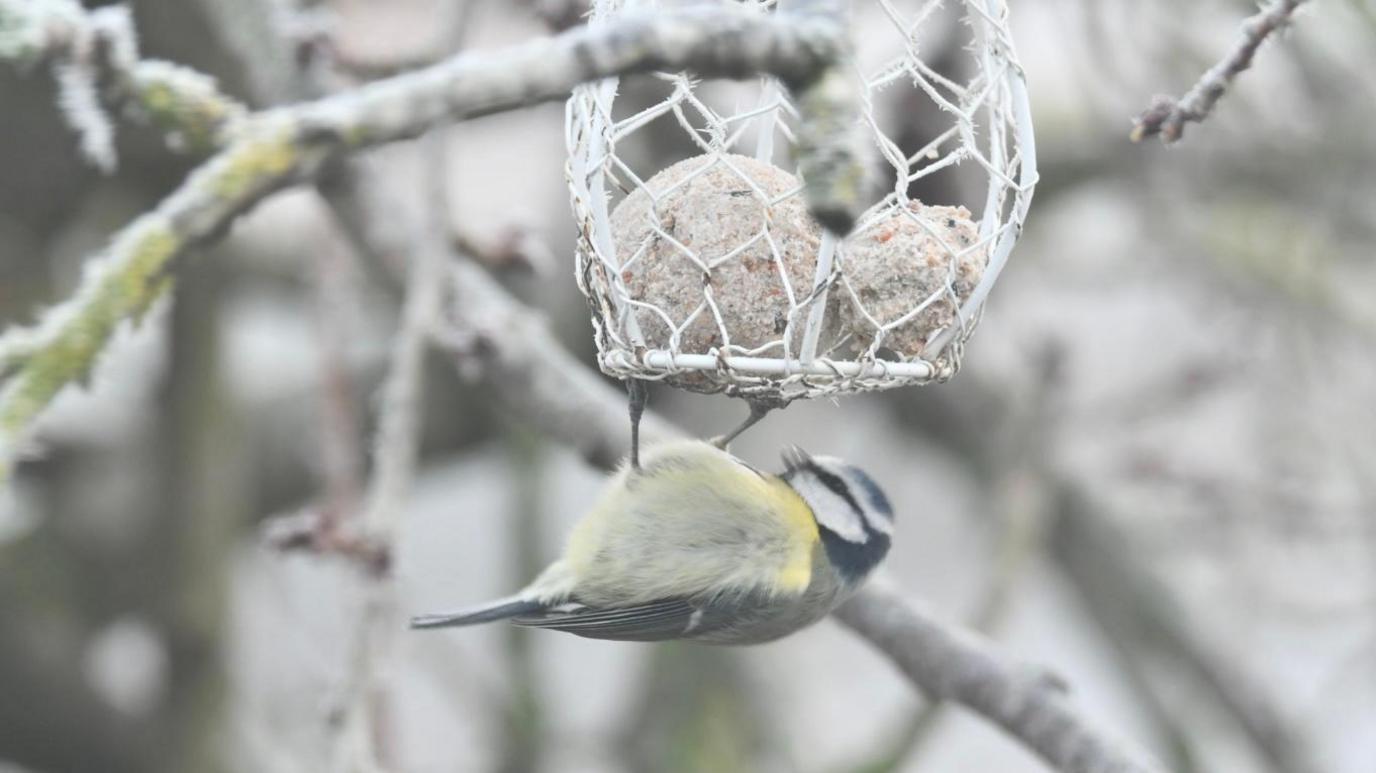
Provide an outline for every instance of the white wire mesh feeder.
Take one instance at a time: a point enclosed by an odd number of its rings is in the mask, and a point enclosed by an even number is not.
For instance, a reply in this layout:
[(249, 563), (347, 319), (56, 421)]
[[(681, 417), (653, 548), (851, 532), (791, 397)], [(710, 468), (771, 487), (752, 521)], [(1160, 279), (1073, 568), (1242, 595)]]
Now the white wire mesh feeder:
[[(863, 212), (851, 233), (840, 241), (810, 218), (791, 156), (799, 116), (782, 88), (769, 78), (746, 83), (696, 80), (684, 73), (661, 73), (629, 83), (621, 97), (614, 79), (577, 88), (567, 107), (568, 175), (573, 209), (580, 226), (576, 276), (592, 308), (601, 369), (614, 377), (661, 380), (690, 390), (785, 400), (947, 380), (957, 372), (966, 340), (1022, 229), (1037, 174), (1030, 114), (1023, 74), (1016, 61), (1003, 1), (854, 0), (851, 11), (865, 136), (872, 144), (876, 203)], [(625, 10), (659, 7), (657, 2), (598, 0), (593, 7), (594, 24)], [(775, 2), (746, 3), (762, 13), (774, 12)], [(922, 202), (916, 195), (964, 199)]]

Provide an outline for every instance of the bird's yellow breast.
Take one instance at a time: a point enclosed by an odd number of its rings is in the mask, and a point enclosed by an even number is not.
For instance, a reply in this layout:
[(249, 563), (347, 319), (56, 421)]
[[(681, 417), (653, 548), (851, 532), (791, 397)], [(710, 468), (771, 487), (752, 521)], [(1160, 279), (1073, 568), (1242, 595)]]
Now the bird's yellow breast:
[(783, 481), (772, 477), (768, 482), (774, 499), (778, 502), (776, 508), (790, 534), (790, 541), (794, 548), (780, 577), (780, 584), (787, 590), (800, 593), (807, 588), (811, 581), (813, 548), (820, 540), (817, 523), (810, 508), (798, 494)]
[(729, 454), (701, 441), (684, 441), (647, 450), (641, 470), (624, 470), (614, 477), (593, 509), (574, 527), (564, 558), (577, 580), (578, 596), (591, 603), (635, 603), (682, 595), (710, 595), (735, 592), (802, 593), (811, 583), (813, 551), (820, 538), (813, 515), (804, 501), (780, 478), (756, 473)]

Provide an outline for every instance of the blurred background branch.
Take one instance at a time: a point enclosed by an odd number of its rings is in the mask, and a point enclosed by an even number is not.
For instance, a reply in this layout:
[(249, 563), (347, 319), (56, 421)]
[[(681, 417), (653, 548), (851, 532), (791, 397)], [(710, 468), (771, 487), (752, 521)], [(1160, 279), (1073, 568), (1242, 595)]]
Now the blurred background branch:
[(1244, 21), (1239, 39), (1223, 58), (1203, 74), (1195, 85), (1179, 99), (1167, 96), (1157, 96), (1149, 107), (1138, 117), (1130, 135), (1133, 142), (1159, 134), (1165, 143), (1173, 143), (1182, 138), (1185, 124), (1203, 122), (1235, 78), (1250, 67), (1257, 51), (1268, 38), (1280, 32), (1290, 24), (1293, 14), (1307, 0), (1272, 0), (1261, 11)]
[(1107, 773), (1111, 771), (1158, 771), (1157, 766), (1092, 728), (1066, 704), (1062, 694), (1066, 686), (1055, 676), (1029, 668), (1018, 669), (992, 655), (987, 645), (970, 635), (955, 635), (881, 582), (876, 580), (837, 610), (836, 618), (888, 655), (903, 672), (933, 698), (962, 702), (1019, 738), (1056, 770), (1080, 773)]
[(388, 722), (385, 677), (388, 661), (403, 617), (392, 576), (393, 556), (414, 477), (419, 451), (424, 361), (430, 337), (441, 309), (448, 228), (448, 195), (444, 173), (447, 157), (442, 138), (432, 137), (425, 142), (429, 167), (427, 193), (429, 212), (419, 247), (409, 262), (401, 325), (393, 344), (388, 375), (383, 385), (379, 424), (374, 447), (374, 470), (365, 505), (357, 524), (363, 542), (371, 546), (372, 560), (362, 606), (355, 623), (353, 664), (346, 670), (348, 680), (342, 705), (333, 720), (338, 726), (335, 769), (343, 771), (389, 770), (396, 766), (387, 750), (392, 733)]

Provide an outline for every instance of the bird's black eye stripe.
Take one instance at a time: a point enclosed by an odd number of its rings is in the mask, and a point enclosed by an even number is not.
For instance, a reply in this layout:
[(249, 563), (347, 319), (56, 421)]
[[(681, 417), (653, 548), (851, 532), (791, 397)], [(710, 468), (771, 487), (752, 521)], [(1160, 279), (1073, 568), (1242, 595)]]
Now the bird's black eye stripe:
[(823, 485), (839, 497), (844, 500), (857, 516), (862, 516), (861, 520), (864, 524), (863, 511), (851, 492), (850, 488), (842, 478), (814, 464), (810, 464), (808, 468)]

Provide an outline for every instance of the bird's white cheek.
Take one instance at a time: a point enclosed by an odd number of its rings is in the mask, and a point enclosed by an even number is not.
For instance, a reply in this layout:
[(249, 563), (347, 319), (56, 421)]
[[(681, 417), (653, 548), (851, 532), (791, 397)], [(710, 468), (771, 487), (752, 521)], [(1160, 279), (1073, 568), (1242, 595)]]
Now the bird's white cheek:
[(799, 494), (808, 502), (819, 525), (831, 531), (847, 541), (859, 544), (867, 541), (866, 531), (860, 519), (847, 502), (824, 485), (810, 480), (801, 480), (794, 482)]
[(848, 509), (839, 511), (829, 507), (827, 510), (818, 514), (818, 523), (847, 541), (859, 544), (865, 543), (868, 538), (863, 526), (853, 512)]

